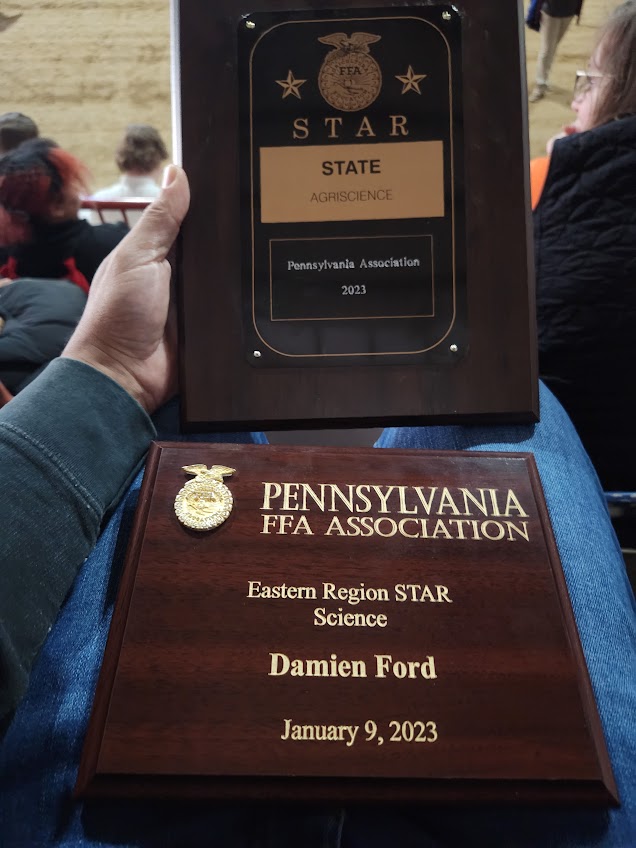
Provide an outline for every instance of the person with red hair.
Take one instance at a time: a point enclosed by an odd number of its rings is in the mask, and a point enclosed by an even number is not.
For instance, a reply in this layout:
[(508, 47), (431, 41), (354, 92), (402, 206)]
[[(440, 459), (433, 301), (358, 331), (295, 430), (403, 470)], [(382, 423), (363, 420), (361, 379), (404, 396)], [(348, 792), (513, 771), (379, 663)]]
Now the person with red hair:
[(50, 140), (37, 138), (27, 141), (0, 159), (0, 278), (66, 278), (87, 292), (94, 275), (101, 262), (121, 240), (129, 229), (122, 223), (93, 226), (78, 217), (82, 195), (87, 193), (88, 171), (79, 160)]

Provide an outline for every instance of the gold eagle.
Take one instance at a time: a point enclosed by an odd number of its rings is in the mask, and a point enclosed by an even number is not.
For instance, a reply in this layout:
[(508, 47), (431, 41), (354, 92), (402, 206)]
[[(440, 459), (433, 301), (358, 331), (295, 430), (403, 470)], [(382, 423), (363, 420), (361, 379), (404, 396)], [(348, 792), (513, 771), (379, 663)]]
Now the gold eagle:
[(371, 34), (362, 32), (355, 32), (350, 37), (345, 33), (334, 33), (317, 39), (322, 43), (329, 44), (340, 52), (345, 53), (353, 52), (370, 53), (368, 45), (380, 40), (381, 36)]

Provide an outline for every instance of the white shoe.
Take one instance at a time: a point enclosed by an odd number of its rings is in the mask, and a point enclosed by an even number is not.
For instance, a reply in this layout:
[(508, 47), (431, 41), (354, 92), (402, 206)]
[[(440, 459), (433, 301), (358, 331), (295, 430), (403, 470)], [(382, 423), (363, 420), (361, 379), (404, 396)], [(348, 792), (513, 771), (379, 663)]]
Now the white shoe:
[(529, 102), (533, 103), (543, 99), (548, 90), (547, 84), (536, 84), (529, 96)]

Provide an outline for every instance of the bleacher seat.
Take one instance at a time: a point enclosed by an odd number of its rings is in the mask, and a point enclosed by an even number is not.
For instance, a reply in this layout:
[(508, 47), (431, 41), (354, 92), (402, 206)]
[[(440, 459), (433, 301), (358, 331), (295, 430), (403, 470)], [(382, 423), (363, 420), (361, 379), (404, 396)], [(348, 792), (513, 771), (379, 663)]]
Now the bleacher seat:
[(114, 223), (122, 220), (131, 228), (141, 215), (143, 211), (152, 201), (148, 198), (133, 198), (109, 200), (94, 200), (87, 198), (82, 201), (81, 209), (91, 211), (91, 215), (81, 215), (94, 224), (103, 223)]

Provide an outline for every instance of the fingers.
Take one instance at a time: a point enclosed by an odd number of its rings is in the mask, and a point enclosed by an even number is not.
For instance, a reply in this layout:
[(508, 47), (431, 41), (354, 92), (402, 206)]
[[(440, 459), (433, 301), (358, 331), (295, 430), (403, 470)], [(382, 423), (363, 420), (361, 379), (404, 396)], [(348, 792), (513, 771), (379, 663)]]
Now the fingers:
[(188, 182), (184, 170), (175, 165), (170, 165), (166, 169), (160, 195), (154, 200), (121, 245), (123, 251), (134, 253), (136, 264), (152, 261), (159, 262), (164, 260), (174, 241), (189, 207), (190, 197)]

